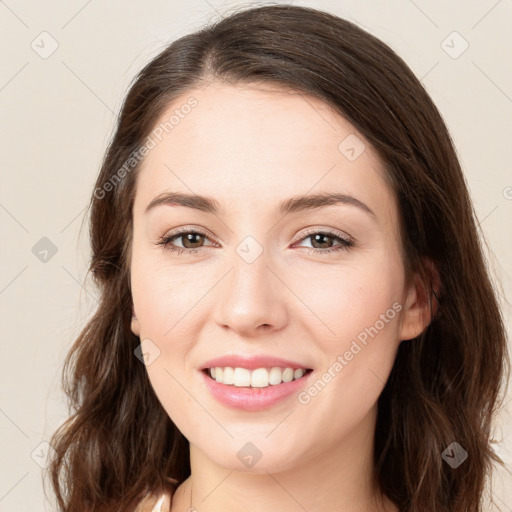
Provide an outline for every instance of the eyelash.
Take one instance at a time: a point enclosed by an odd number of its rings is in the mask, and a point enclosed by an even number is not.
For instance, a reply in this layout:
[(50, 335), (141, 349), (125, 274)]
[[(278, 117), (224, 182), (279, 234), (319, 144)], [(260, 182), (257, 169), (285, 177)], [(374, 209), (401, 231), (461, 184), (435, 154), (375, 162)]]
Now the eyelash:
[[(179, 255), (183, 253), (197, 254), (207, 247), (202, 247), (194, 249), (177, 247), (173, 247), (171, 244), (172, 241), (187, 234), (196, 234), (208, 237), (208, 235), (200, 230), (192, 230), (188, 228), (185, 228), (160, 238), (156, 245), (161, 246), (165, 249)], [(348, 250), (354, 246), (354, 240), (340, 236), (333, 232), (312, 230), (306, 233), (297, 243), (301, 242), (310, 237), (317, 234), (333, 238), (336, 241), (340, 242), (340, 245), (332, 248), (322, 249), (318, 249), (310, 247), (302, 247), (310, 253), (316, 254), (337, 252), (343, 250)]]

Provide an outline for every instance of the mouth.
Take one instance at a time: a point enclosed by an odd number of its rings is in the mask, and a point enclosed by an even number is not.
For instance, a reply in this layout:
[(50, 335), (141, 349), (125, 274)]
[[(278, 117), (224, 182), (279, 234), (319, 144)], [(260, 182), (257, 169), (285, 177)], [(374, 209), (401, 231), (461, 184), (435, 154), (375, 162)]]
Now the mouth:
[(273, 387), (283, 384), (302, 379), (309, 375), (313, 370), (309, 368), (273, 367), (250, 369), (239, 367), (215, 367), (211, 368), (204, 368), (202, 371), (209, 379), (221, 384), (234, 388), (259, 389)]
[(204, 387), (208, 394), (225, 407), (247, 412), (254, 412), (267, 410), (279, 406), (285, 407), (293, 404), (290, 400), (311, 383), (313, 370), (309, 368), (275, 367), (261, 367), (250, 370), (246, 368), (232, 367), (223, 367), (205, 368), (198, 372), (201, 376)]

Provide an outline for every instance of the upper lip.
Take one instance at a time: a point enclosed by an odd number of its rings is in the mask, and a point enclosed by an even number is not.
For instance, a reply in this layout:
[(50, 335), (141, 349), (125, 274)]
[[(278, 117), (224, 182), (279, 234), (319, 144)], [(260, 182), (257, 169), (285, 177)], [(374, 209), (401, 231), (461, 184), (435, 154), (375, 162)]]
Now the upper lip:
[(207, 361), (201, 366), (201, 370), (216, 367), (238, 367), (252, 369), (271, 367), (294, 368), (312, 369), (306, 364), (269, 355), (234, 355), (225, 355)]

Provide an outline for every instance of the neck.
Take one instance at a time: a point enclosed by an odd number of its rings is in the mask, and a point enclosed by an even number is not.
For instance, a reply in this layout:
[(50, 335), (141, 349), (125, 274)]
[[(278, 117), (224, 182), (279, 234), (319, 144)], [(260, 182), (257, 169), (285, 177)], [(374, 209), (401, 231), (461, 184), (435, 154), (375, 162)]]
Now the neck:
[(190, 444), (191, 475), (176, 491), (172, 500), (172, 512), (184, 512), (195, 509), (201, 512), (218, 512), (226, 510), (253, 512), (270, 509), (282, 512), (294, 512), (306, 510), (310, 512), (324, 512), (331, 509), (340, 512), (353, 512), (359, 510), (370, 512), (395, 512), (397, 508), (378, 490), (373, 473), (373, 443), (376, 414), (375, 408), (330, 450), (308, 457), (304, 455), (300, 462), (285, 470), (265, 469), (263, 464), (256, 464), (252, 470), (243, 472), (224, 468), (218, 465), (194, 444)]

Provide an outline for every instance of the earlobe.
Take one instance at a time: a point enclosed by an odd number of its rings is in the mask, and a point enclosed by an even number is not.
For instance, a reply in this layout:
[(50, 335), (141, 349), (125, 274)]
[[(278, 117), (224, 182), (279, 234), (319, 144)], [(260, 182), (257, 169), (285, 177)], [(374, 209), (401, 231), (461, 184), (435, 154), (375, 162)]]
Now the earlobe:
[(131, 329), (134, 335), (139, 336), (140, 336), (140, 325), (136, 315), (135, 314), (133, 304), (132, 307), (132, 314), (131, 325)]

